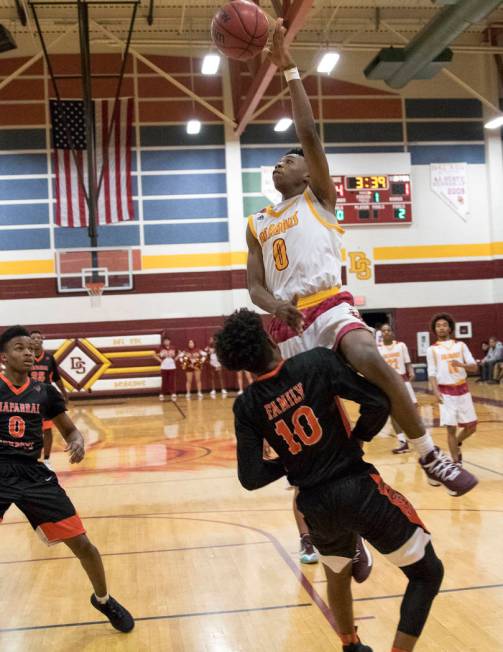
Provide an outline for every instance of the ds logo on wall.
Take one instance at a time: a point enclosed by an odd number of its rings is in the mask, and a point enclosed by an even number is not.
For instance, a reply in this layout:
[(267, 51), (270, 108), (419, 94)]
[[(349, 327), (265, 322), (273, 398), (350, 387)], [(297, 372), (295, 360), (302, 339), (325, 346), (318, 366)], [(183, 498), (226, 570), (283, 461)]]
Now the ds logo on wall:
[(357, 251), (355, 252), (348, 252), (349, 263), (348, 272), (354, 274), (358, 280), (369, 280), (372, 276), (372, 262), (363, 251)]
[(86, 339), (72, 340), (66, 341), (55, 354), (61, 376), (74, 391), (89, 390), (94, 383), (103, 375), (112, 363)]

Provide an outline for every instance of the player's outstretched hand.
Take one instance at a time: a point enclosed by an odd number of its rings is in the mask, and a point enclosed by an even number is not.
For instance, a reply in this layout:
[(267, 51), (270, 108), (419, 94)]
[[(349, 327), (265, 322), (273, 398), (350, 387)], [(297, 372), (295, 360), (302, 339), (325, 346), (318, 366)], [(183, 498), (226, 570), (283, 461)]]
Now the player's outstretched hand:
[(304, 323), (302, 312), (297, 307), (297, 303), (298, 297), (295, 295), (291, 301), (279, 301), (275, 310), (274, 315), (278, 318), (285, 322), (299, 335), (302, 335)]
[(84, 441), (82, 435), (68, 442), (64, 452), (69, 452), (69, 460), (71, 464), (80, 463), (83, 459), (85, 455), (85, 450)]
[(264, 50), (268, 59), (281, 70), (284, 70), (295, 67), (295, 63), (291, 56), (287, 46), (285, 45), (284, 38), (287, 31), (283, 24), (283, 18), (278, 18), (275, 24), (275, 28), (273, 34), (271, 47), (265, 48)]

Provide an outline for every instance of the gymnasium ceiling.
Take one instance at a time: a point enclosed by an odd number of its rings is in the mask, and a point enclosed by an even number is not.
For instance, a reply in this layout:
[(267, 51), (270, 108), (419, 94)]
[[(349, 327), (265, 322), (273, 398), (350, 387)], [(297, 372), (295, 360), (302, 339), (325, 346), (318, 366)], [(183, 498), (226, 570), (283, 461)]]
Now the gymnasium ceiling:
[[(313, 8), (309, 13), (303, 27), (295, 39), (295, 47), (315, 50), (325, 43), (351, 50), (375, 51), (384, 45), (404, 45), (400, 35), (410, 40), (442, 7), (447, 0), (314, 0)], [(209, 26), (212, 17), (222, 0), (153, 0), (153, 22), (150, 26), (147, 20), (151, 0), (141, 0), (132, 42), (135, 47), (146, 54), (155, 52), (172, 53), (204, 51), (210, 45)], [(0, 56), (31, 55), (39, 50), (32, 17), (26, 0), (18, 0), (29, 20), (25, 27), (21, 26), (15, 0), (0, 0), (0, 21), (14, 36), (19, 48)], [(76, 19), (76, 5), (47, 2), (38, 11), (44, 34), (49, 42), (62, 34)], [(123, 40), (126, 37), (131, 9), (128, 5), (113, 5), (105, 2), (91, 6), (91, 17)], [(498, 24), (503, 25), (503, 3), (482, 22), (470, 26), (454, 43), (454, 48), (473, 49), (487, 46), (487, 26)], [(93, 51), (109, 51), (110, 47), (102, 33), (92, 28), (91, 33)], [(78, 39), (74, 37), (63, 41), (56, 51), (77, 51)], [(270, 16), (275, 16), (272, 0), (262, 0), (260, 4)]]

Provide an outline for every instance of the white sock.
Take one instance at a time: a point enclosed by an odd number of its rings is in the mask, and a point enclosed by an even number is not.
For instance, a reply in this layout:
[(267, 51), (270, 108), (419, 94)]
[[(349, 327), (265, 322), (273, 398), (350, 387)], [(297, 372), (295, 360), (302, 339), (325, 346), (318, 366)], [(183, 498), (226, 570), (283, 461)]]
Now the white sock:
[(407, 443), (407, 439), (404, 433), (402, 432), (400, 432), (396, 434), (398, 441), (403, 444)]
[(435, 445), (429, 432), (427, 430), (426, 434), (418, 438), (410, 439), (410, 442), (414, 447), (419, 457), (421, 458), (425, 456), (434, 449)]
[(109, 599), (109, 593), (102, 597), (97, 596), (95, 592), (95, 594), (96, 598), (99, 604), (106, 604), (106, 603)]

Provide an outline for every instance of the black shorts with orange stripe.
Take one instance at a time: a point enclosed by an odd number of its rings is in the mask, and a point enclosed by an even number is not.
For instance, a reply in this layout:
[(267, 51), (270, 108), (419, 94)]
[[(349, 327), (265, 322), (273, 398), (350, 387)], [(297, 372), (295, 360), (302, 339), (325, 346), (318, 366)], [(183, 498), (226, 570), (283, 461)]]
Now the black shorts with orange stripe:
[(59, 483), (56, 474), (48, 469), (44, 464), (31, 461), (13, 462), (0, 460), (0, 522), (10, 506), (14, 503), (26, 517), (35, 531), (46, 544), (52, 545), (85, 533), (85, 529), (71, 501)]
[(357, 534), (361, 536), (380, 552), (399, 566), (405, 565), (399, 562), (404, 556), (396, 552), (403, 550), (406, 544), (417, 539), (417, 530), (421, 530), (418, 545), (429, 540), (429, 533), (410, 502), (406, 498), (383, 481), (376, 469), (372, 467), (367, 471), (345, 477), (335, 481), (307, 489), (301, 489), (297, 501), (298, 508), (304, 516), (310, 531), (313, 543), (323, 556), (333, 556), (351, 559), (355, 554)]

